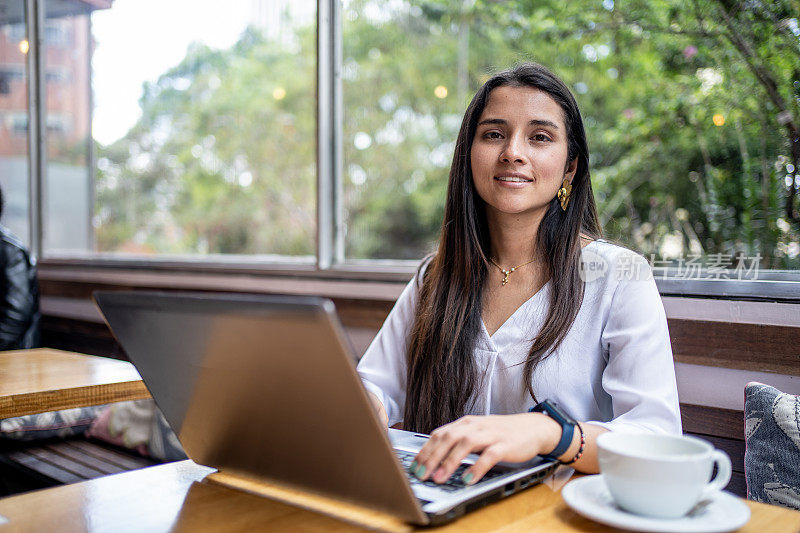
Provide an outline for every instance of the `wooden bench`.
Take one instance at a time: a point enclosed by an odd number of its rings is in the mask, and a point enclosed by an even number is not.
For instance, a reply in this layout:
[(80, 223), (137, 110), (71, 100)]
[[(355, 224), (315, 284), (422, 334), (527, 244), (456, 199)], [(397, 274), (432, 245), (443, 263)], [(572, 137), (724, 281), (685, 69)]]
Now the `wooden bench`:
[(137, 455), (127, 450), (94, 440), (82, 438), (74, 438), (66, 440), (56, 439), (34, 443), (28, 442), (3, 442), (0, 448), (0, 495), (6, 495), (93, 479), (103, 476), (142, 468), (161, 463), (158, 461)]
[(745, 451), (744, 428), (744, 418), (743, 411), (681, 403), (681, 414), (684, 434), (696, 436), (709, 442), (729, 455), (732, 465), (732, 472), (731, 479), (725, 490), (742, 497), (746, 497), (746, 484), (744, 472), (744, 455)]

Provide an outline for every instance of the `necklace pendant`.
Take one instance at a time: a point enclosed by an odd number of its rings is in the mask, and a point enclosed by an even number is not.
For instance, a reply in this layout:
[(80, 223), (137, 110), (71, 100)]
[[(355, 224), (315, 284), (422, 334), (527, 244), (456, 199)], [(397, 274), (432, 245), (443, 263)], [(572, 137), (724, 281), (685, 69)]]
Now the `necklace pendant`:
[(490, 257), (489, 259), (491, 263), (495, 265), (500, 271), (504, 275), (500, 286), (504, 286), (508, 283), (510, 274), (514, 272), (519, 268), (526, 265), (531, 263), (536, 259), (533, 259), (527, 262), (508, 269), (504, 269), (496, 262)]

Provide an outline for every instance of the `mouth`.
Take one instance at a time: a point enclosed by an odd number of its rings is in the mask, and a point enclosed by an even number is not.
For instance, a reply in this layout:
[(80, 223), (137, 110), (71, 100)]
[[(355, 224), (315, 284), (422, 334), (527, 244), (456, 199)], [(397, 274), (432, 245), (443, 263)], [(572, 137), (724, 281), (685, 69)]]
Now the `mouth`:
[(534, 181), (533, 179), (522, 174), (518, 173), (504, 173), (494, 177), (493, 179), (501, 182), (512, 183), (529, 183)]

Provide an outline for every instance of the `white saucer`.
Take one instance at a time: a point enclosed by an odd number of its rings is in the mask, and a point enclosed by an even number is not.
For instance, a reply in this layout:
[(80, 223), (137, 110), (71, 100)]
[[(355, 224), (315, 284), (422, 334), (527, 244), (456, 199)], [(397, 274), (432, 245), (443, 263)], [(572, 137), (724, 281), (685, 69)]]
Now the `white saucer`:
[(720, 491), (713, 496), (707, 506), (695, 514), (676, 519), (663, 519), (646, 517), (632, 514), (619, 508), (614, 502), (601, 475), (592, 475), (573, 480), (562, 489), (562, 495), (567, 504), (576, 512), (585, 517), (607, 525), (632, 531), (678, 533), (716, 533), (732, 531), (746, 524), (750, 517), (750, 509), (742, 500), (728, 493)]

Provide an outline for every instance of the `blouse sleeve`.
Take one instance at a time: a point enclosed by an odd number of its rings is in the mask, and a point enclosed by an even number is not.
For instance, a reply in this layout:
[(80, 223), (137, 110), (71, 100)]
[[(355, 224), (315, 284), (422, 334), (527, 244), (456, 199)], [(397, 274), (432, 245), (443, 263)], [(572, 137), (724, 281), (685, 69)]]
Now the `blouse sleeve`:
[(376, 395), (383, 404), (391, 426), (403, 420), (407, 372), (406, 351), (410, 332), (413, 325), (414, 315), (419, 287), (418, 277), (415, 277), (405, 288), (376, 336), (357, 365), (357, 370), (366, 389)]
[(649, 266), (638, 254), (633, 264), (638, 264), (635, 270), (628, 272), (618, 269), (617, 276), (621, 278), (614, 289), (608, 318), (602, 334), (602, 344), (608, 355), (608, 362), (602, 376), (602, 387), (612, 398), (613, 418), (610, 422), (594, 422), (610, 430), (669, 433), (681, 434), (681, 422), (673, 358), (665, 311)]

